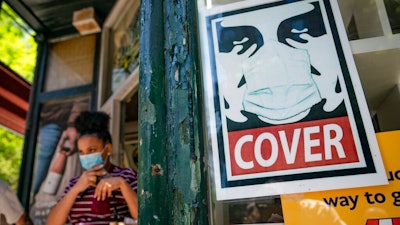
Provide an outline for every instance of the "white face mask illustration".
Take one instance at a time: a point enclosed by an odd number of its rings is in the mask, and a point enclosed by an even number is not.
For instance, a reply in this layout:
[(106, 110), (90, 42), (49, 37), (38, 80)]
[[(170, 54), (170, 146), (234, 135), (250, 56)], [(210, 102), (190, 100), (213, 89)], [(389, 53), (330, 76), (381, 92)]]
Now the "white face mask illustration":
[[(339, 62), (331, 56), (335, 54), (335, 46), (326, 46), (332, 44), (331, 35), (315, 28), (315, 23), (311, 26), (306, 22), (302, 25), (303, 20), (294, 17), (317, 11), (314, 5), (299, 3), (295, 10), (289, 10), (283, 6), (278, 10), (261, 10), (252, 12), (250, 17), (225, 17), (215, 26), (232, 28), (246, 26), (255, 28), (261, 33), (264, 44), (255, 52), (256, 44), (244, 51), (238, 43), (248, 41), (248, 34), (242, 39), (238, 38), (232, 43), (236, 46), (229, 51), (225, 49), (219, 52), (217, 58), (218, 64), (223, 66), (217, 66), (219, 88), (223, 94), (223, 100), (225, 104), (224, 114), (231, 120), (240, 124), (248, 120), (242, 113), (246, 111), (257, 115), (260, 120), (273, 124), (281, 124), (299, 121), (308, 115), (311, 107), (323, 100), (323, 111), (332, 112), (343, 102), (343, 92), (335, 89), (339, 81), (338, 76), (341, 72)], [(253, 18), (263, 18), (267, 13), (269, 20), (258, 20)], [(314, 69), (313, 75), (310, 66)], [(243, 83), (241, 76), (245, 78)], [(291, 22), (290, 18), (295, 18)]]
[[(344, 98), (343, 93), (334, 91), (339, 78), (338, 77), (341, 72), (339, 62), (331, 58), (336, 54), (334, 45), (329, 48), (326, 43), (332, 43), (329, 40), (329, 36), (326, 34), (317, 38), (312, 37), (307, 34), (300, 34), (301, 38), (308, 42), (302, 43), (296, 42), (292, 40), (288, 39), (287, 42), (296, 48), (301, 49), (307, 49), (310, 56), (311, 63), (321, 74), (321, 76), (312, 76), (319, 90), (321, 97), (326, 99), (326, 103), (324, 104), (323, 109), (326, 112), (330, 112), (336, 109), (340, 105)], [(321, 46), (327, 46), (322, 52), (321, 50)]]
[(246, 87), (247, 87), (243, 101), (243, 106), (246, 111), (256, 114), (263, 121), (273, 124), (280, 124), (298, 121), (306, 116), (313, 105), (321, 101), (319, 93), (311, 74), (310, 63), (309, 57), (307, 51), (299, 49), (295, 49), (278, 42), (269, 40), (265, 42), (263, 47), (250, 58), (243, 60), (242, 64), (242, 68), (246, 81)]

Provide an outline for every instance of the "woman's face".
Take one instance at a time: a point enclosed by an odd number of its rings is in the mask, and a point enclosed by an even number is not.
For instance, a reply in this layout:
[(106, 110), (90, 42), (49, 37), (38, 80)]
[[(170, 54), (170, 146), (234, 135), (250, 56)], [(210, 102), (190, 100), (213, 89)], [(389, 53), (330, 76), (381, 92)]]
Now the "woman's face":
[(84, 155), (93, 153), (98, 152), (102, 152), (103, 150), (102, 156), (103, 160), (105, 157), (109, 152), (111, 148), (111, 144), (107, 143), (106, 145), (101, 139), (94, 135), (85, 135), (79, 138), (77, 143), (78, 149), (80, 155)]

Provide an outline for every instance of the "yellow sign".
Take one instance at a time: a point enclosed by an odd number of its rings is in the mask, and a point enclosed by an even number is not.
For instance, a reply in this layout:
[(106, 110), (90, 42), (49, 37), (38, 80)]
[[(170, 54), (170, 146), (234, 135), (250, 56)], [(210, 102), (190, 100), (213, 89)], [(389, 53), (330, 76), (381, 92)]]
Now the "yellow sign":
[[(333, 224), (344, 225), (400, 225), (400, 131), (394, 131), (376, 134), (381, 153), (384, 163), (389, 183), (388, 185), (338, 190), (285, 195), (281, 196), (285, 225), (329, 225)], [(343, 182), (352, 182), (352, 179), (344, 179)]]

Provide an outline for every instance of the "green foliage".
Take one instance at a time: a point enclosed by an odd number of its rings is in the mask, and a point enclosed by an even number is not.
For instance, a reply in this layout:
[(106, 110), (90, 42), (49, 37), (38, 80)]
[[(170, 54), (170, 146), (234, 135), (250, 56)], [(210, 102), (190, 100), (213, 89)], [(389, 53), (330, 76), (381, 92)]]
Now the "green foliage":
[(13, 133), (3, 127), (0, 126), (0, 178), (9, 184), (15, 191), (18, 183), (19, 174), (19, 170), (22, 158), (23, 137)]
[[(1, 61), (27, 80), (32, 83), (36, 61), (36, 53), (37, 45), (33, 37), (30, 33), (34, 33), (18, 15), (7, 5), (3, 2), (1, 6), (0, 17), (0, 61)], [(19, 173), (22, 157), (23, 141), (23, 137), (11, 132), (5, 128), (0, 126), (0, 178), (9, 184), (15, 191), (18, 184)]]
[(32, 82), (33, 80), (34, 70), (36, 62), (36, 56), (37, 44), (34, 39), (34, 38), (29, 32), (34, 33), (26, 24), (7, 4), (3, 3), (0, 15), (0, 61), (1, 61), (27, 80), (27, 81)]

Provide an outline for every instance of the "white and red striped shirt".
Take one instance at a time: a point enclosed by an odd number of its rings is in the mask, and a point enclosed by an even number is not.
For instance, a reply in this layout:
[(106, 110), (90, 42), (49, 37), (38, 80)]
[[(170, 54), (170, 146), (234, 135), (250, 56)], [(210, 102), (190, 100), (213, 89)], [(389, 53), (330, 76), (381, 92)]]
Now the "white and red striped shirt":
[[(74, 204), (71, 209), (68, 219), (74, 225), (82, 225), (109, 224), (109, 222), (116, 221), (115, 210), (119, 217), (123, 219), (125, 217), (131, 217), (127, 204), (120, 190), (113, 190), (113, 197), (110, 197), (103, 201), (94, 198), (94, 187), (90, 187), (82, 192), (76, 199)], [(110, 175), (114, 177), (122, 177), (129, 183), (133, 190), (137, 191), (137, 173), (130, 168), (123, 168), (113, 165), (112, 164)], [(64, 191), (64, 195), (75, 185), (79, 178), (80, 177), (74, 177)]]

